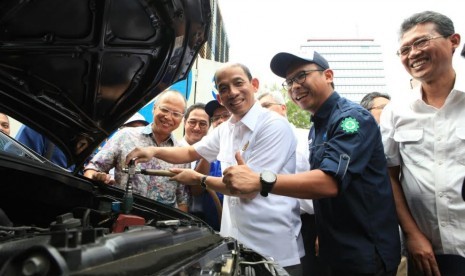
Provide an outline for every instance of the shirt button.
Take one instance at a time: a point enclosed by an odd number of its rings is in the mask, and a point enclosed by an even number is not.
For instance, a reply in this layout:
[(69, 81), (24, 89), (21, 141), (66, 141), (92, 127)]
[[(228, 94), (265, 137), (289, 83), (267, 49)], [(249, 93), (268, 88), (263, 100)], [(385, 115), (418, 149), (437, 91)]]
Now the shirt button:
[(447, 223), (443, 221), (442, 223), (441, 221), (441, 226), (445, 227), (447, 224)]
[(438, 138), (437, 136), (437, 141), (441, 141), (442, 137), (440, 135)]
[(438, 161), (438, 164), (441, 165), (443, 164), (443, 161)]
[(440, 192), (439, 195), (439, 197), (443, 197), (444, 193), (443, 195), (443, 192)]

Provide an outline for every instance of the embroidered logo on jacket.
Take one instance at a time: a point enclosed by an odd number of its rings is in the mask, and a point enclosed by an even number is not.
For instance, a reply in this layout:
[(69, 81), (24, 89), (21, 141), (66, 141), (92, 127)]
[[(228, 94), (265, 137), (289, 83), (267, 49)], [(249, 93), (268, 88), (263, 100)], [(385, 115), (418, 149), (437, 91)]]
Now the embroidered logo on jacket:
[(355, 133), (358, 131), (359, 127), (359, 123), (355, 118), (349, 117), (347, 118), (346, 118), (341, 122), (341, 126), (344, 132), (345, 131), (347, 133)]

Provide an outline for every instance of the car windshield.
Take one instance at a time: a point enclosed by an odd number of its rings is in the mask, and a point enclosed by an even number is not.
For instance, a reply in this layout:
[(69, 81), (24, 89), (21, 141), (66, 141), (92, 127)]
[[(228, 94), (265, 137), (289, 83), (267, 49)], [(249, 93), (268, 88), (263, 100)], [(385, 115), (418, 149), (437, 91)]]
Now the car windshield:
[(13, 138), (9, 136), (2, 132), (0, 132), (0, 154), (10, 155), (27, 159), (32, 160), (39, 162), (43, 164), (51, 164), (56, 167), (58, 167), (43, 157), (37, 154), (20, 143)]

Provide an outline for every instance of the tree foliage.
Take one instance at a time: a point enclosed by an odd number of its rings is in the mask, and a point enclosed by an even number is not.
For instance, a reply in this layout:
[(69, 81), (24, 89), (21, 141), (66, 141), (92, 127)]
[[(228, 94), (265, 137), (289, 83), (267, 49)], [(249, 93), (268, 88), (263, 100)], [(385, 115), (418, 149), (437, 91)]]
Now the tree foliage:
[(312, 115), (307, 111), (301, 109), (290, 99), (286, 90), (279, 85), (275, 84), (270, 87), (265, 86), (265, 89), (271, 91), (279, 91), (283, 96), (286, 102), (287, 110), (287, 114), (289, 122), (293, 124), (298, 128), (309, 129), (311, 125), (310, 119)]
[(288, 99), (286, 99), (287, 112), (288, 120), (298, 128), (300, 128), (309, 129), (311, 124), (310, 122), (311, 114), (307, 111), (300, 109), (295, 103)]

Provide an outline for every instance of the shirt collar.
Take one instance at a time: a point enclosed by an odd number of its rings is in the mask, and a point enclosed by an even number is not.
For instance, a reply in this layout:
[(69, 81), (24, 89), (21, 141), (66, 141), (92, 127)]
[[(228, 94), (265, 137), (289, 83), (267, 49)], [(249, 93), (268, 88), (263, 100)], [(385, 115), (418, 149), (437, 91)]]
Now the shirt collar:
[[(143, 126), (142, 133), (144, 135), (151, 136), (154, 141), (156, 142), (154, 138), (153, 139), (153, 135), (152, 124), (154, 123), (152, 123), (148, 125), (144, 127)], [(176, 144), (176, 140), (173, 134), (171, 132), (169, 136), (165, 141), (164, 141), (161, 143), (171, 142), (172, 145), (174, 145)]]
[(254, 104), (245, 115), (241, 119), (241, 120), (234, 123), (233, 124), (231, 118), (228, 122), (229, 127), (232, 128), (235, 126), (245, 125), (246, 127), (252, 131), (254, 130), (258, 120), (260, 114), (267, 111), (265, 110), (257, 100)]
[(321, 106), (317, 111), (311, 118), (312, 122), (324, 120), (330, 116), (333, 108), (337, 103), (340, 98), (340, 95), (336, 92), (334, 91), (330, 96)]
[[(454, 99), (457, 94), (458, 96), (458, 93), (465, 93), (465, 79), (461, 78), (459, 78), (456, 73), (456, 78), (455, 80), (454, 87), (449, 94), (446, 100), (446, 103)], [(426, 105), (422, 97), (422, 92), (421, 83), (414, 88), (413, 89), (413, 104), (416, 105)]]

